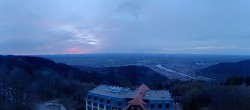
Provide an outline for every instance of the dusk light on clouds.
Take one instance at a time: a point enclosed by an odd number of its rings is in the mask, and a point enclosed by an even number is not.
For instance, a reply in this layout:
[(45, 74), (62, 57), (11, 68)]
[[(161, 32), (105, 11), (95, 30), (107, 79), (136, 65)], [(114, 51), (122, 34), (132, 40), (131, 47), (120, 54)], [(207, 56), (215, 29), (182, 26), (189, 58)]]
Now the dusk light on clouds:
[(250, 0), (0, 0), (0, 54), (75, 54), (98, 53), (168, 53), (201, 54), (250, 54)]

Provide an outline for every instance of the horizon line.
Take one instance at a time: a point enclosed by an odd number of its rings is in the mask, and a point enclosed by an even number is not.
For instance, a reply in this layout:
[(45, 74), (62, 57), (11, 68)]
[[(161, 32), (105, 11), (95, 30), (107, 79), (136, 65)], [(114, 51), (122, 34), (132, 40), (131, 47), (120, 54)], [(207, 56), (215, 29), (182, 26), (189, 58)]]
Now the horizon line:
[(130, 52), (132, 53), (124, 52), (100, 52), (98, 53), (74, 53), (76, 54), (68, 53), (49, 53), (33, 54), (0, 54), (1, 55), (6, 56), (11, 55), (16, 56), (14, 55), (19, 56), (41, 56), (52, 55), (50, 56), (57, 55), (89, 55), (104, 54), (141, 54), (156, 55), (204, 55), (219, 56), (250, 56), (250, 54), (218, 54), (214, 53), (216, 54), (210, 53), (149, 53), (143, 52), (139, 53), (133, 52), (135, 53)]

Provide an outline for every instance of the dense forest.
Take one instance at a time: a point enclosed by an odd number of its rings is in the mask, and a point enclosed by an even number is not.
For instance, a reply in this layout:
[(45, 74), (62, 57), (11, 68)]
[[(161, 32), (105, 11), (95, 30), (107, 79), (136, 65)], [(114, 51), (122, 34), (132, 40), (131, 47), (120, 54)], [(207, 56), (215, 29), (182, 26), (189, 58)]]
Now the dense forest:
[(250, 77), (241, 77), (235, 76), (237, 77), (231, 77), (227, 79), (227, 80), (223, 82), (219, 82), (211, 81), (210, 82), (204, 81), (190, 80), (192, 81), (180, 81), (176, 80), (171, 82), (166, 86), (162, 85), (164, 89), (164, 87), (165, 87), (169, 88), (175, 100), (175, 102), (179, 102), (183, 106), (183, 110), (250, 110), (250, 81)]
[(208, 81), (202, 81), (194, 80), (186, 81), (172, 80), (148, 68), (140, 66), (134, 66), (108, 67), (102, 68), (78, 66), (72, 66), (53, 62), (53, 61), (38, 57), (20, 56), (0, 56), (0, 110), (31, 110), (35, 104), (45, 101), (57, 99), (68, 108), (76, 108), (80, 110), (84, 105), (84, 99), (88, 91), (100, 84), (104, 84), (122, 86), (134, 88), (143, 83), (149, 85), (151, 89), (169, 89), (176, 103), (180, 103), (183, 107), (183, 110), (250, 110), (250, 77), (242, 76), (236, 76), (227, 78), (221, 81), (216, 80)]
[(0, 56), (0, 72), (1, 78), (0, 76), (1, 92), (1, 109), (14, 110), (26, 110), (30, 109), (35, 104), (43, 101), (50, 100), (58, 98), (65, 98), (72, 99), (76, 102), (80, 103), (84, 98), (87, 91), (96, 86), (93, 84), (88, 82), (84, 82), (76, 79), (73, 75), (80, 72), (84, 75), (88, 73), (63, 64), (57, 64), (52, 61), (40, 58), (35, 57), (15, 56)]
[(159, 84), (168, 80), (168, 78), (163, 76), (152, 70), (148, 68), (139, 66), (128, 66), (116, 67), (92, 69), (84, 70), (86, 69), (79, 69), (75, 67), (63, 64), (53, 62), (53, 61), (42, 58), (37, 57), (21, 56), (0, 56), (0, 102), (1, 110), (8, 109), (14, 110), (15, 109), (20, 110), (22, 109), (27, 110), (31, 108), (36, 103), (48, 100), (59, 99), (63, 99), (68, 101), (66, 102), (62, 102), (66, 107), (71, 108), (76, 108), (82, 106), (84, 98), (89, 90), (95, 87), (100, 84), (117, 85), (117, 86), (136, 87), (141, 84), (144, 83), (152, 87), (157, 87)]

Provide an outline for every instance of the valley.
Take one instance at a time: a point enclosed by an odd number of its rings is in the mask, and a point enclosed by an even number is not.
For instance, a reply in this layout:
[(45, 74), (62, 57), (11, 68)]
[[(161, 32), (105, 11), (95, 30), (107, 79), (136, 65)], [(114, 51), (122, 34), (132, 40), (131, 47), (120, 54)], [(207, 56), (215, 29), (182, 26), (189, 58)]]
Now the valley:
[(47, 58), (59, 63), (64, 63), (70, 65), (76, 65), (90, 67), (114, 67), (132, 65), (144, 66), (149, 68), (171, 79), (188, 80), (192, 79), (207, 80), (211, 80), (214, 78), (211, 78), (206, 75), (201, 74), (197, 74), (197, 71), (204, 68), (223, 62), (235, 62), (250, 59), (250, 56), (225, 55), (206, 55), (186, 54), (188, 55), (182, 54), (83, 54), (81, 55), (43, 55), (39, 56), (42, 57)]

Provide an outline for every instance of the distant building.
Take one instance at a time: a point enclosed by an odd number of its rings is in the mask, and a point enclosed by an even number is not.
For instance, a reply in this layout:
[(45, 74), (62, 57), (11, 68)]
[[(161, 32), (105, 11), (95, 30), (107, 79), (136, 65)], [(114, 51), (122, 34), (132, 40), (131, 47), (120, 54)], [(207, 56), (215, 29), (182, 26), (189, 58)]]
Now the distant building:
[(138, 88), (134, 90), (133, 91), (128, 88), (117, 87), (113, 86), (101, 85), (88, 92), (88, 94), (86, 98), (86, 110), (174, 110), (173, 99), (172, 101), (171, 96), (168, 90), (150, 90), (147, 86), (143, 84)]

